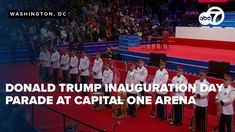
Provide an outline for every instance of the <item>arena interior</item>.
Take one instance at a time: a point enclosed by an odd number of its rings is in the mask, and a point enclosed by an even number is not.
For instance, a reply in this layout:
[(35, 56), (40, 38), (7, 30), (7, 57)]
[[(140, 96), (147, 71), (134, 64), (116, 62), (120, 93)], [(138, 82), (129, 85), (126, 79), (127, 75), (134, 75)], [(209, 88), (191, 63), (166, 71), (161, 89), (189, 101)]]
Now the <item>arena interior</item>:
[[(208, 105), (205, 111), (206, 125), (198, 130), (192, 129), (194, 120), (195, 105), (183, 105), (182, 122), (178, 124), (171, 124), (169, 116), (174, 108), (171, 104), (165, 106), (166, 118), (151, 117), (153, 109), (157, 109), (157, 105), (136, 106), (134, 115), (128, 113), (128, 105), (96, 106), (102, 108), (97, 108), (92, 105), (78, 105), (73, 103), (68, 105), (5, 105), (5, 95), (4, 88), (6, 83), (41, 83), (45, 84), (50, 83), (56, 84), (61, 83), (100, 83), (98, 79), (93, 77), (98, 73), (93, 72), (93, 67), (96, 63), (97, 56), (100, 56), (103, 63), (102, 71), (106, 71), (106, 65), (113, 71), (112, 83), (126, 83), (127, 78), (134, 65), (136, 69), (142, 61), (148, 73), (145, 79), (145, 83), (152, 83), (159, 68), (165, 64), (169, 77), (166, 83), (171, 83), (180, 70), (189, 83), (193, 83), (200, 78), (202, 73), (207, 73), (207, 82), (220, 84), (230, 80), (230, 86), (234, 92), (235, 84), (235, 0), (229, 0), (32, 0), (11, 0), (0, 3), (4, 7), (0, 10), (2, 18), (0, 26), (1, 32), (0, 43), (0, 64), (1, 96), (0, 131), (5, 132), (123, 132), (153, 132), (174, 131), (178, 132), (191, 131), (207, 132), (216, 131), (224, 132), (221, 124), (228, 121), (218, 116), (218, 108), (216, 102), (216, 92), (209, 92), (208, 97)], [(9, 10), (34, 10), (61, 10), (69, 12), (65, 18), (10, 18), (6, 15)], [(67, 70), (63, 69), (64, 65), (55, 68), (53, 62), (46, 64), (40, 55), (45, 50), (52, 57), (55, 51), (59, 52), (61, 62), (63, 54), (68, 54), (70, 64), (74, 56), (79, 60), (75, 67), (77, 68), (73, 74), (71, 65)], [(224, 14), (218, 18), (212, 21), (216, 22), (224, 15), (223, 22), (215, 24), (211, 23), (207, 24), (200, 23), (200, 14), (207, 11), (214, 6), (222, 9)], [(68, 94), (56, 90), (52, 93), (9, 93), (20, 96), (59, 96)], [(78, 66), (83, 55), (87, 56), (89, 63), (88, 69), (89, 73), (85, 78)], [(235, 121), (231, 119), (230, 125), (234, 126), (233, 130), (226, 125), (226, 132), (235, 130)], [(228, 97), (232, 100), (230, 109), (233, 111), (235, 94)], [(73, 97), (85, 94), (74, 92), (68, 95)], [(118, 96), (119, 93), (112, 92), (110, 96)], [(144, 95), (156, 96), (145, 91)], [(95, 93), (89, 92), (84, 95), (91, 96)], [(192, 96), (191, 92), (186, 92), (185, 96)], [(116, 108), (120, 109), (120, 113), (115, 113)], [(211, 19), (217, 15), (212, 13)], [(232, 111), (231, 118), (235, 116)], [(224, 107), (224, 102), (220, 102)]]

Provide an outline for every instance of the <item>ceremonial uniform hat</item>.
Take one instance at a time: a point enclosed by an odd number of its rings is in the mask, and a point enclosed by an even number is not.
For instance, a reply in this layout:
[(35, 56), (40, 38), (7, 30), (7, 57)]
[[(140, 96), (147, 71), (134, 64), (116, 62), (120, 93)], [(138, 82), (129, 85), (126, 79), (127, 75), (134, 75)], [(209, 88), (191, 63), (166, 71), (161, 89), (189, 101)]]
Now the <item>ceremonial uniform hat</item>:
[(207, 71), (203, 70), (200, 70), (199, 73), (199, 75), (207, 75)]
[(176, 70), (179, 71), (184, 72), (184, 67), (182, 66), (177, 66)]

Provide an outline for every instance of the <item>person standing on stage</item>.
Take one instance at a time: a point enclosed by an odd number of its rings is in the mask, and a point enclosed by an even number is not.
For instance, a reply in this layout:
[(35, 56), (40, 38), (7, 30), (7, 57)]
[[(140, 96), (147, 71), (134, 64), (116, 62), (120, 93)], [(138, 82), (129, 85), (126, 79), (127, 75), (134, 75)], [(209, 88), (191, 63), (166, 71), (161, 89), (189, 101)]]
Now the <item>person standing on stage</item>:
[(98, 84), (102, 84), (102, 75), (103, 61), (101, 58), (101, 57), (100, 53), (97, 53), (96, 55), (96, 59), (94, 61), (93, 68), (92, 66), (92, 71), (94, 79), (94, 83)]
[(51, 59), (51, 55), (47, 47), (45, 45), (44, 50), (45, 53), (43, 58), (45, 59), (43, 59), (44, 63), (44, 68), (45, 70), (44, 69), (45, 75), (45, 81), (48, 82), (50, 81), (50, 70), (51, 64), (50, 66)]
[(227, 132), (232, 132), (232, 128), (233, 120), (232, 120), (234, 113), (233, 103), (235, 98), (235, 87), (234, 89), (231, 85), (232, 80), (232, 76), (227, 74), (226, 74), (224, 78), (224, 81), (222, 89), (217, 93), (216, 98), (216, 103), (220, 106), (221, 110), (220, 120), (219, 125), (219, 132), (225, 132), (227, 127)]
[[(127, 74), (125, 84), (129, 84), (129, 85), (133, 84), (134, 85), (138, 83), (139, 79), (137, 70), (135, 68), (136, 65), (133, 63), (131, 63), (130, 69)], [(137, 108), (136, 103), (132, 104), (128, 104), (128, 115), (132, 116), (130, 117), (135, 117), (137, 113)], [(131, 97), (131, 96), (135, 98), (136, 98), (136, 97), (138, 93), (137, 91), (134, 91), (127, 93), (127, 97)]]
[[(182, 125), (183, 117), (183, 110), (184, 112), (183, 104), (173, 104), (173, 119), (170, 123), (170, 124), (180, 126)], [(188, 80), (185, 78), (183, 74), (184, 74), (184, 68), (182, 66), (178, 66), (177, 69), (177, 75), (173, 77), (172, 82), (174, 85), (187, 84), (188, 84)], [(172, 92), (172, 96), (176, 96), (180, 97), (181, 96), (185, 96), (185, 93), (181, 91), (179, 91), (175, 89), (174, 88), (174, 92)]]
[[(138, 66), (137, 71), (139, 79), (139, 83), (143, 85), (145, 82), (146, 84), (147, 75), (148, 77), (148, 72), (147, 67), (146, 69), (144, 65), (144, 61), (145, 60), (141, 59), (139, 61), (139, 68)], [(143, 95), (144, 97), (145, 93), (144, 90), (140, 93), (142, 97)], [(145, 103), (140, 105), (143, 107), (145, 107)]]
[[(159, 68), (156, 72), (155, 76), (153, 80), (153, 84), (159, 84), (160, 87), (162, 84), (166, 84), (168, 81), (169, 77), (168, 72), (165, 68), (166, 68), (166, 62), (162, 61), (159, 66)], [(157, 107), (157, 117), (161, 120), (166, 120), (167, 118), (167, 108), (165, 104), (158, 104)], [(164, 97), (165, 95), (166, 97), (167, 92), (159, 92), (155, 95), (158, 96), (160, 96), (162, 99), (163, 101)]]
[(89, 70), (89, 66), (90, 62), (88, 57), (87, 57), (85, 52), (83, 51), (81, 51), (81, 57), (79, 61), (80, 61), (79, 66), (80, 79), (80, 83), (83, 84), (88, 84)]
[(68, 83), (68, 76), (69, 64), (69, 60), (70, 60), (69, 56), (67, 52), (68, 52), (66, 48), (64, 51), (61, 52), (63, 52), (61, 58), (60, 64), (62, 72), (63, 79), (63, 83)]
[[(109, 96), (110, 97), (111, 96), (111, 92), (109, 91), (105, 91), (104, 86), (105, 84), (109, 84), (113, 83), (113, 72), (110, 68), (110, 64), (108, 63), (106, 63), (104, 72), (103, 73), (102, 81), (103, 85), (103, 88), (104, 96)], [(105, 105), (105, 107), (110, 107), (110, 105)]]
[(59, 63), (60, 59), (60, 54), (55, 46), (53, 49), (53, 52), (51, 56), (51, 62), (53, 70), (53, 82), (54, 84), (58, 84), (59, 82), (59, 78), (58, 73), (59, 75), (60, 61)]
[(205, 132), (207, 131), (207, 114), (208, 100), (208, 96), (209, 92), (201, 92), (200, 84), (201, 85), (208, 85), (209, 87), (209, 83), (206, 78), (207, 76), (207, 72), (205, 71), (200, 71), (199, 75), (200, 77), (200, 79), (196, 80), (194, 84), (196, 85), (196, 90), (193, 94), (194, 97), (196, 102), (194, 110), (194, 117), (196, 120), (196, 131)]
[(78, 59), (76, 55), (77, 55), (76, 52), (76, 50), (74, 50), (73, 49), (72, 54), (69, 66), (70, 66), (70, 74), (71, 78), (70, 82), (73, 84), (76, 84), (77, 82), (78, 68)]

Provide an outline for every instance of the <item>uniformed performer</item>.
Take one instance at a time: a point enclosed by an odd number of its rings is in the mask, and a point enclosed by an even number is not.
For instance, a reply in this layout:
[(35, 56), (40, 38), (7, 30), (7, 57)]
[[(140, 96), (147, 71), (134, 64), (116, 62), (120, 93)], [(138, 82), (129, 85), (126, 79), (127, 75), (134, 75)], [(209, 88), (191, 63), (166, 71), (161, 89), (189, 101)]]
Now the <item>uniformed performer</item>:
[[(175, 125), (180, 126), (182, 125), (183, 117), (183, 104), (173, 104), (173, 119), (170, 123), (170, 124), (174, 124)], [(184, 84), (188, 84), (188, 82), (186, 78), (185, 78), (183, 74), (184, 74), (184, 68), (182, 66), (178, 66), (177, 69), (177, 75), (173, 77), (172, 82), (172, 83), (176, 85), (177, 83), (177, 85)], [(172, 92), (172, 96), (176, 96), (178, 97), (185, 96), (185, 93), (181, 91), (176, 91), (176, 89)]]
[[(111, 96), (111, 92), (109, 91), (105, 91), (104, 86), (106, 84), (112, 84), (113, 82), (113, 72), (110, 68), (110, 64), (108, 63), (106, 63), (105, 66), (105, 70), (104, 70), (102, 79), (103, 87), (104, 96), (109, 96), (110, 97)], [(105, 107), (110, 107), (110, 105), (105, 105)]]
[[(137, 69), (137, 71), (139, 79), (139, 83), (142, 84), (146, 83), (146, 80), (148, 75), (148, 71), (146, 67), (144, 65), (144, 60), (142, 59), (139, 60), (139, 65)], [(142, 97), (143, 95), (144, 97), (145, 93), (144, 90), (140, 93)], [(145, 107), (145, 103), (140, 105), (141, 107)]]
[(45, 71), (44, 69), (45, 73), (45, 81), (48, 82), (50, 81), (50, 71), (51, 63), (50, 65), (51, 59), (51, 55), (47, 47), (45, 45), (44, 50), (45, 53), (43, 59), (44, 63), (44, 67)]
[(196, 130), (194, 131), (206, 132), (207, 130), (207, 114), (208, 100), (208, 96), (209, 92), (201, 91), (200, 85), (208, 85), (209, 87), (209, 83), (206, 78), (207, 76), (207, 72), (202, 70), (202, 71), (199, 72), (200, 79), (196, 80), (194, 84), (196, 85), (196, 90), (193, 94), (194, 97), (196, 102), (194, 110), (194, 116), (196, 123)]
[[(85, 51), (81, 51), (81, 57), (79, 61), (79, 67), (80, 79), (80, 83), (83, 84), (88, 84), (89, 70), (89, 66), (90, 62), (88, 57), (86, 55)], [(84, 93), (83, 91), (82, 93)]]
[(53, 53), (51, 55), (51, 62), (53, 70), (53, 82), (54, 84), (58, 84), (59, 80), (59, 75), (58, 77), (60, 65), (59, 60), (60, 62), (60, 54), (55, 46), (53, 49)]
[(68, 83), (68, 77), (69, 63), (70, 57), (69, 57), (67, 49), (66, 49), (61, 52), (63, 52), (61, 58), (60, 64), (62, 72), (63, 79), (63, 83)]
[[(133, 63), (131, 63), (130, 70), (128, 72), (126, 77), (125, 84), (130, 84), (128, 85), (134, 84), (134, 85), (138, 83), (139, 80), (137, 70), (134, 68), (137, 66)], [(137, 110), (136, 103), (132, 104), (128, 104), (128, 115), (132, 116), (130, 117), (135, 117), (137, 113)], [(138, 93), (137, 91), (133, 91), (128, 93), (127, 92), (127, 97), (128, 97), (132, 96), (136, 98), (136, 97)]]
[(102, 75), (103, 61), (101, 58), (101, 54), (99, 53), (96, 54), (96, 60), (95, 58), (94, 63), (92, 69), (94, 80), (95, 83), (98, 84), (102, 84)]
[(41, 46), (40, 47), (40, 51), (38, 59), (39, 69), (39, 80), (44, 80), (44, 63), (43, 59), (45, 55), (44, 49), (43, 48), (45, 47)]
[[(166, 84), (167, 83), (169, 78), (168, 71), (166, 69), (166, 62), (162, 61), (159, 66), (159, 68), (156, 72), (155, 76), (153, 80), (153, 84), (159, 84), (161, 86), (162, 84)], [(166, 120), (167, 118), (167, 108), (165, 104), (158, 104), (157, 107), (157, 117), (161, 120)], [(159, 92), (155, 95), (158, 96), (160, 96), (162, 99), (163, 101), (164, 97), (165, 95), (166, 97), (167, 92)]]
[(234, 111), (233, 104), (235, 97), (235, 87), (234, 89), (231, 85), (232, 80), (232, 76), (227, 74), (226, 74), (224, 78), (224, 81), (222, 90), (217, 93), (216, 98), (216, 102), (221, 108), (221, 112), (219, 126), (219, 132), (225, 132), (227, 129), (227, 132), (232, 132), (232, 128)]
[(78, 68), (78, 59), (76, 55), (76, 51), (74, 49), (72, 52), (72, 56), (71, 57), (69, 67), (70, 65), (70, 70), (71, 82), (72, 84), (76, 84), (77, 82)]

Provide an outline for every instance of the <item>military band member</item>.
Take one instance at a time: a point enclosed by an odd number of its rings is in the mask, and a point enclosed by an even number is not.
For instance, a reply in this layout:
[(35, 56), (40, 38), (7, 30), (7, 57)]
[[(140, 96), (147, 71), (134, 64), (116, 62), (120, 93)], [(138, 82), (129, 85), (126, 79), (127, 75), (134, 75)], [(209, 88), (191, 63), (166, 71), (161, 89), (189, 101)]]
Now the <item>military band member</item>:
[[(137, 71), (139, 79), (139, 83), (142, 84), (146, 83), (146, 80), (148, 75), (148, 71), (146, 67), (144, 65), (144, 60), (142, 59), (139, 60), (139, 65), (137, 69)], [(144, 90), (140, 93), (142, 97), (143, 96), (145, 95), (145, 94)], [(139, 106), (145, 107), (145, 103), (143, 104), (142, 104)]]
[(225, 74), (224, 81), (222, 89), (217, 93), (216, 98), (216, 102), (221, 108), (221, 112), (219, 126), (219, 132), (225, 132), (227, 128), (227, 132), (232, 132), (232, 126), (233, 120), (232, 120), (234, 113), (233, 103), (235, 98), (235, 87), (234, 89), (231, 85), (232, 77), (233, 76)]
[(94, 79), (94, 82), (97, 84), (102, 84), (102, 75), (103, 61), (101, 58), (101, 57), (100, 53), (97, 53), (96, 55), (96, 59), (94, 60), (94, 64), (92, 68), (93, 75)]
[[(169, 124), (173, 124), (179, 126), (183, 125), (182, 124), (183, 118), (183, 104), (173, 104), (173, 119), (171, 123)], [(178, 66), (177, 69), (177, 75), (173, 77), (172, 82), (172, 83), (176, 85), (177, 83), (177, 85), (184, 84), (188, 84), (188, 82), (186, 78), (185, 78), (183, 74), (184, 74), (184, 68), (182, 66)], [(176, 88), (173, 93), (172, 91), (172, 96), (176, 96), (178, 97), (185, 96), (185, 93), (181, 91), (177, 91)]]
[[(90, 62), (88, 57), (87, 57), (85, 52), (83, 51), (81, 51), (81, 57), (79, 61), (79, 67), (80, 79), (80, 83), (83, 84), (88, 84), (89, 70), (89, 66)], [(82, 93), (84, 93), (83, 91)]]
[[(165, 68), (166, 68), (166, 63), (163, 61), (162, 61), (159, 66), (159, 68), (156, 72), (155, 76), (153, 80), (153, 84), (159, 84), (161, 86), (162, 84), (166, 84), (168, 81), (169, 77), (168, 72)], [(166, 120), (167, 118), (167, 108), (165, 104), (158, 104), (157, 107), (157, 117), (161, 120)], [(163, 101), (164, 97), (165, 95), (166, 97), (167, 92), (159, 92), (156, 95), (156, 96), (160, 96), (162, 99)]]
[[(125, 84), (129, 84), (129, 85), (133, 84), (133, 85), (137, 84), (139, 80), (137, 70), (135, 68), (136, 66), (133, 62), (130, 67), (130, 69), (127, 74), (125, 82)], [(128, 102), (128, 115), (132, 116), (130, 117), (135, 117), (137, 113), (136, 103), (132, 104), (129, 104)], [(137, 94), (138, 94), (137, 91), (133, 91), (128, 93), (127, 92), (127, 97), (128, 97), (132, 96), (136, 98)]]
[(60, 63), (62, 72), (63, 79), (63, 83), (68, 83), (68, 77), (69, 63), (69, 58), (70, 60), (68, 53), (66, 52), (69, 52), (65, 49), (62, 54)]
[(48, 82), (50, 81), (50, 69), (51, 65), (50, 64), (51, 60), (51, 56), (49, 51), (47, 47), (44, 48), (44, 52), (45, 52), (43, 61), (44, 61), (45, 75), (45, 81)]
[[(103, 85), (108, 84), (112, 84), (113, 82), (113, 72), (110, 68), (110, 64), (108, 63), (106, 63), (104, 72), (103, 73), (102, 81)], [(111, 96), (111, 92), (109, 91), (105, 91), (104, 86), (103, 87), (104, 96)], [(106, 105), (104, 106), (108, 107), (111, 105)]]
[(76, 84), (77, 82), (78, 68), (78, 59), (76, 55), (76, 51), (74, 50), (73, 49), (72, 54), (69, 66), (70, 66), (70, 70), (71, 82), (72, 84)]
[(194, 97), (196, 102), (195, 107), (194, 115), (196, 120), (196, 130), (194, 131), (206, 132), (207, 130), (207, 114), (208, 100), (208, 96), (209, 92), (201, 92), (200, 84), (201, 85), (208, 85), (209, 87), (209, 83), (206, 78), (207, 76), (207, 72), (205, 71), (200, 71), (199, 75), (200, 77), (200, 79), (196, 80), (194, 84), (196, 85), (196, 90), (193, 94)]
[(53, 70), (53, 82), (54, 84), (58, 84), (59, 80), (59, 75), (58, 77), (60, 65), (59, 60), (60, 62), (60, 54), (55, 46), (53, 49), (53, 52), (51, 56), (51, 62)]

